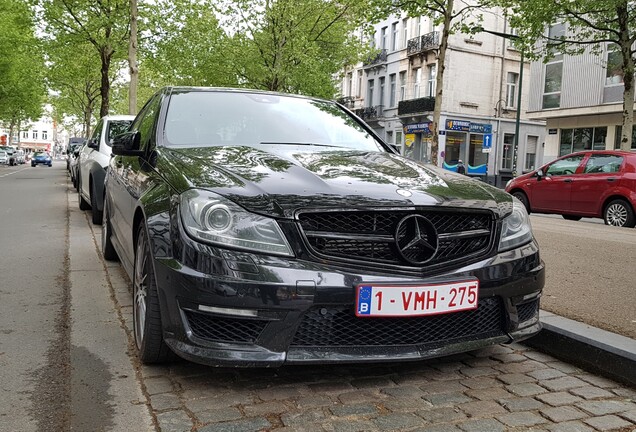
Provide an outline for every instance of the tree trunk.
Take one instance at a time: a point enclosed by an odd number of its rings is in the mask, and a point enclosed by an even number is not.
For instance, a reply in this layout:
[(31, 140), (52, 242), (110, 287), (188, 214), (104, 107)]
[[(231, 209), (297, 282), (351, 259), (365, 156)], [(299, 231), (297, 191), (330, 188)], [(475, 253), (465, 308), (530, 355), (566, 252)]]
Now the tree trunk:
[(111, 59), (113, 51), (109, 46), (101, 47), (100, 53), (101, 63), (101, 80), (100, 91), (101, 99), (100, 114), (100, 118), (104, 116), (108, 115), (109, 109), (109, 103), (110, 83), (109, 72)]
[(631, 150), (632, 142), (632, 132), (634, 121), (634, 75), (635, 67), (631, 49), (627, 4), (619, 6), (617, 10), (619, 23), (620, 41), (620, 48), (622, 56), (622, 64), (624, 87), (623, 103), (622, 122), (622, 129), (620, 147), (621, 150)]
[(448, 40), (450, 32), (451, 20), (453, 9), (454, 0), (446, 0), (443, 28), (440, 38), (440, 44), (437, 63), (436, 90), (434, 111), (433, 116), (433, 120), (430, 129), (432, 135), (431, 156), (431, 163), (439, 167), (439, 125), (441, 114), (443, 95), (443, 89), (445, 65), (446, 54), (448, 45)]
[(129, 115), (135, 115), (137, 111), (138, 72), (137, 53), (138, 44), (137, 41), (137, 27), (138, 9), (137, 0), (130, 0), (130, 6), (131, 12), (129, 50), (128, 55), (130, 79), (129, 90)]

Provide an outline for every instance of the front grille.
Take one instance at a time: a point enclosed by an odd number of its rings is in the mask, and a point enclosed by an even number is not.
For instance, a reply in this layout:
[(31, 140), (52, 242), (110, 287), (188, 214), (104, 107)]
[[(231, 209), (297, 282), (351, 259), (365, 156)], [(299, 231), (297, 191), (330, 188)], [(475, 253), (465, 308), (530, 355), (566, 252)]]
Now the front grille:
[(260, 320), (235, 318), (223, 318), (204, 313), (197, 312), (189, 310), (184, 310), (186, 318), (192, 332), (196, 337), (213, 342), (248, 343), (254, 343), (269, 321)]
[(538, 313), (539, 309), (539, 300), (534, 300), (517, 306), (518, 319), (520, 323), (535, 318)]
[[(310, 249), (316, 255), (323, 258), (332, 258), (338, 261), (352, 261), (421, 267), (420, 262), (425, 262), (426, 266), (431, 267), (486, 255), (490, 250), (494, 236), (495, 221), (491, 212), (467, 212), (444, 209), (425, 209), (414, 211), (400, 211), (386, 210), (366, 211), (308, 212), (299, 214), (298, 218), (300, 226)], [(429, 259), (405, 259), (418, 256), (418, 250), (412, 250), (405, 254), (400, 253), (396, 238), (399, 237), (403, 244), (409, 242), (408, 236), (402, 231), (396, 236), (400, 221), (410, 215), (420, 215), (427, 219), (435, 229), (437, 236), (431, 243), (438, 245), (435, 254)]]
[(338, 306), (316, 306), (306, 312), (301, 323), (294, 336), (291, 346), (381, 346), (426, 345), (433, 347), (449, 341), (459, 341), (480, 339), (504, 334), (505, 318), (500, 297), (480, 298), (478, 308), (474, 310), (424, 317), (398, 318), (356, 318), (352, 307)]

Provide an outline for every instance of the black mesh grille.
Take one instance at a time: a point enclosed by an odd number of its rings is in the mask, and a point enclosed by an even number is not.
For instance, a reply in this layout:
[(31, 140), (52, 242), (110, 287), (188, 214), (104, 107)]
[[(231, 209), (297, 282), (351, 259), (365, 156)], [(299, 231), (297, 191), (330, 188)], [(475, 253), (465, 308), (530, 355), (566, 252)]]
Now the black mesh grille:
[(202, 339), (214, 342), (236, 342), (253, 343), (259, 336), (267, 324), (267, 321), (235, 318), (222, 318), (203, 313), (188, 310), (184, 310), (189, 325), (194, 335)]
[(311, 309), (305, 314), (292, 342), (292, 346), (365, 346), (434, 345), (448, 341), (468, 340), (499, 335), (504, 333), (505, 318), (503, 314), (501, 300), (497, 297), (480, 299), (478, 308), (474, 310), (424, 317), (400, 318), (358, 318), (351, 307), (317, 306)]
[[(303, 213), (299, 215), (299, 222), (311, 249), (318, 255), (342, 259), (412, 266), (400, 253), (395, 242), (395, 234), (399, 223), (405, 216), (416, 214), (423, 216), (431, 222), (440, 237), (436, 255), (425, 265), (430, 266), (451, 262), (464, 258), (484, 255), (489, 251), (493, 234), (494, 220), (488, 212), (472, 213), (444, 210), (424, 210), (421, 211), (344, 211), (321, 213)], [(481, 230), (477, 235), (465, 237), (459, 236), (464, 232)]]
[(528, 302), (517, 306), (518, 316), (519, 322), (527, 321), (535, 317), (538, 312), (539, 308), (539, 300), (533, 300), (535, 301)]

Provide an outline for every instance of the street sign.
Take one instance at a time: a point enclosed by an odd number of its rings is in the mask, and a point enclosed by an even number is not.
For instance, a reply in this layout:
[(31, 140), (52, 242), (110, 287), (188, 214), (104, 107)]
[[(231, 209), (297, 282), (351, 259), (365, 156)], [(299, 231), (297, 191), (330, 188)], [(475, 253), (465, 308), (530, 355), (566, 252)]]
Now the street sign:
[(490, 153), (492, 150), (492, 134), (484, 134), (483, 137), (482, 149), (482, 153)]

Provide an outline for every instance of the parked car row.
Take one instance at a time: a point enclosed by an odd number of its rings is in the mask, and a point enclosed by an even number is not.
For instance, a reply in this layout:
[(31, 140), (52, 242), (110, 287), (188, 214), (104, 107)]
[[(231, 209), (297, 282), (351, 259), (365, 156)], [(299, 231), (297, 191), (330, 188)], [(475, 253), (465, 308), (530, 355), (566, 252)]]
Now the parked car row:
[(92, 210), (92, 222), (102, 223), (101, 250), (107, 260), (120, 260), (133, 284), (133, 330), (139, 357), (145, 363), (163, 362), (177, 355), (202, 364), (236, 366), (275, 366), (287, 363), (367, 362), (411, 360), (440, 356), (530, 337), (540, 331), (539, 304), (545, 272), (524, 205), (505, 192), (476, 180), (402, 157), (348, 109), (335, 102), (276, 93), (243, 90), (168, 87), (155, 94), (135, 117), (105, 117), (79, 152), (76, 172), (79, 207)]
[(25, 154), (24, 150), (15, 148), (11, 146), (5, 146), (0, 146), (0, 165), (6, 164), (11, 166), (25, 163)]

